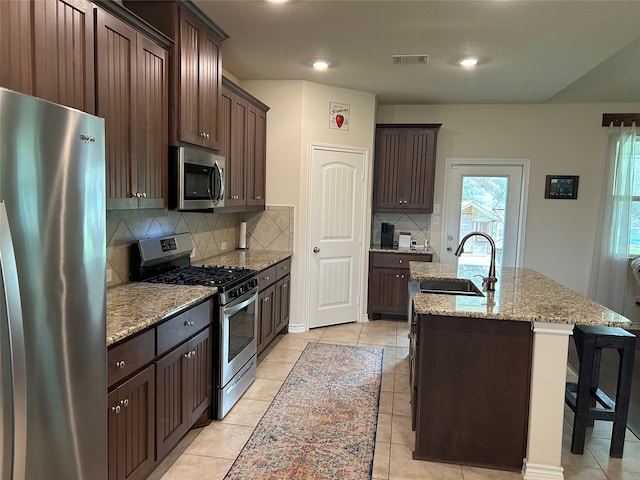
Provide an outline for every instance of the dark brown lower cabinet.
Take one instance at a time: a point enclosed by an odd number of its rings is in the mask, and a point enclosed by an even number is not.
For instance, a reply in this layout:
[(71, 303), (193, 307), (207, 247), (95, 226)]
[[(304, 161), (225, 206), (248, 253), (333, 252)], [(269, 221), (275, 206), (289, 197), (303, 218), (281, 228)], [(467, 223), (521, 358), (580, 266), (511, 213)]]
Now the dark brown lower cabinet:
[(289, 257), (263, 270), (258, 273), (259, 291), (257, 303), (258, 315), (257, 354), (261, 353), (274, 339), (277, 335), (288, 330), (290, 306), (291, 273), (291, 258)]
[(290, 314), (290, 275), (287, 275), (276, 283), (275, 290), (277, 311), (276, 310), (275, 329), (276, 334), (282, 331), (286, 327), (288, 326)]
[(155, 414), (154, 410), (155, 400), (154, 392), (155, 370), (154, 365), (150, 365), (130, 379), (108, 394), (108, 420), (109, 442), (108, 458), (109, 464), (109, 480), (136, 480), (146, 478), (153, 467), (154, 461), (154, 428)]
[(370, 252), (369, 259), (368, 315), (370, 319), (379, 319), (383, 317), (406, 319), (408, 311), (408, 284), (410, 276), (409, 262), (413, 261), (424, 262), (432, 262), (432, 254), (381, 252)]
[(417, 358), (411, 377), (415, 395), (415, 442), (414, 459), (520, 471), (526, 453), (533, 336), (529, 322), (429, 315), (417, 315), (416, 338)]
[(258, 329), (257, 350), (259, 354), (274, 338), (275, 336), (276, 301), (274, 284), (261, 291), (258, 296)]
[(172, 449), (208, 406), (211, 398), (210, 336), (208, 328), (186, 342), (182, 344), (156, 362), (156, 458), (161, 459)]

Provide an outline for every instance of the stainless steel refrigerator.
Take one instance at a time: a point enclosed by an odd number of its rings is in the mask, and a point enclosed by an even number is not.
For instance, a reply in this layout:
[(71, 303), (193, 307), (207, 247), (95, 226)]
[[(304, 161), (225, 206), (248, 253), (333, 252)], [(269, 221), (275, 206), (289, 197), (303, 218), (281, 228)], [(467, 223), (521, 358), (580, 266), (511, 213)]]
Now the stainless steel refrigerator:
[(0, 479), (39, 480), (107, 479), (107, 442), (105, 288), (106, 241), (104, 120), (87, 114), (0, 88), (0, 267), (2, 278), (0, 293), (0, 365), (2, 376), (0, 395)]

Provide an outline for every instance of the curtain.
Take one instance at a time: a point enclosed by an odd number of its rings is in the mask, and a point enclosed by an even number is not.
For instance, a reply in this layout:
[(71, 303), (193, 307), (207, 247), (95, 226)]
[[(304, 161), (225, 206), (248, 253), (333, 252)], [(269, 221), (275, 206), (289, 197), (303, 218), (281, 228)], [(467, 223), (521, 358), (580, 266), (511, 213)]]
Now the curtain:
[(610, 124), (605, 155), (605, 167), (592, 267), (590, 289), (590, 297), (599, 303), (621, 314), (625, 315), (625, 297), (629, 275), (629, 255), (633, 177), (636, 140), (636, 126), (633, 122), (632, 125), (616, 127)]

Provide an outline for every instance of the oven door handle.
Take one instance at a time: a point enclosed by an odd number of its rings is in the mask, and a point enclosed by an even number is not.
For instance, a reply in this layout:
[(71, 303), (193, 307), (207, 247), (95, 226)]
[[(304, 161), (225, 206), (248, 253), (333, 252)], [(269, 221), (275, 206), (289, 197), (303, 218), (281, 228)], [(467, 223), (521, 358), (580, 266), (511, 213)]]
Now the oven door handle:
[(256, 289), (256, 292), (247, 299), (243, 301), (236, 305), (228, 306), (224, 306), (224, 314), (230, 316), (234, 314), (253, 303), (257, 299), (258, 293)]

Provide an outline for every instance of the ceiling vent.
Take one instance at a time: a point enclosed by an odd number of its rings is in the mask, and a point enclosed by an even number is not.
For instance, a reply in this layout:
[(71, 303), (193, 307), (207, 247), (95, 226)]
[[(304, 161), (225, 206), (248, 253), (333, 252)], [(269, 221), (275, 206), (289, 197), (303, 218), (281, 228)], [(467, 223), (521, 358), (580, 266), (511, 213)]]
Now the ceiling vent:
[(424, 64), (428, 63), (429, 55), (393, 55), (393, 64)]

